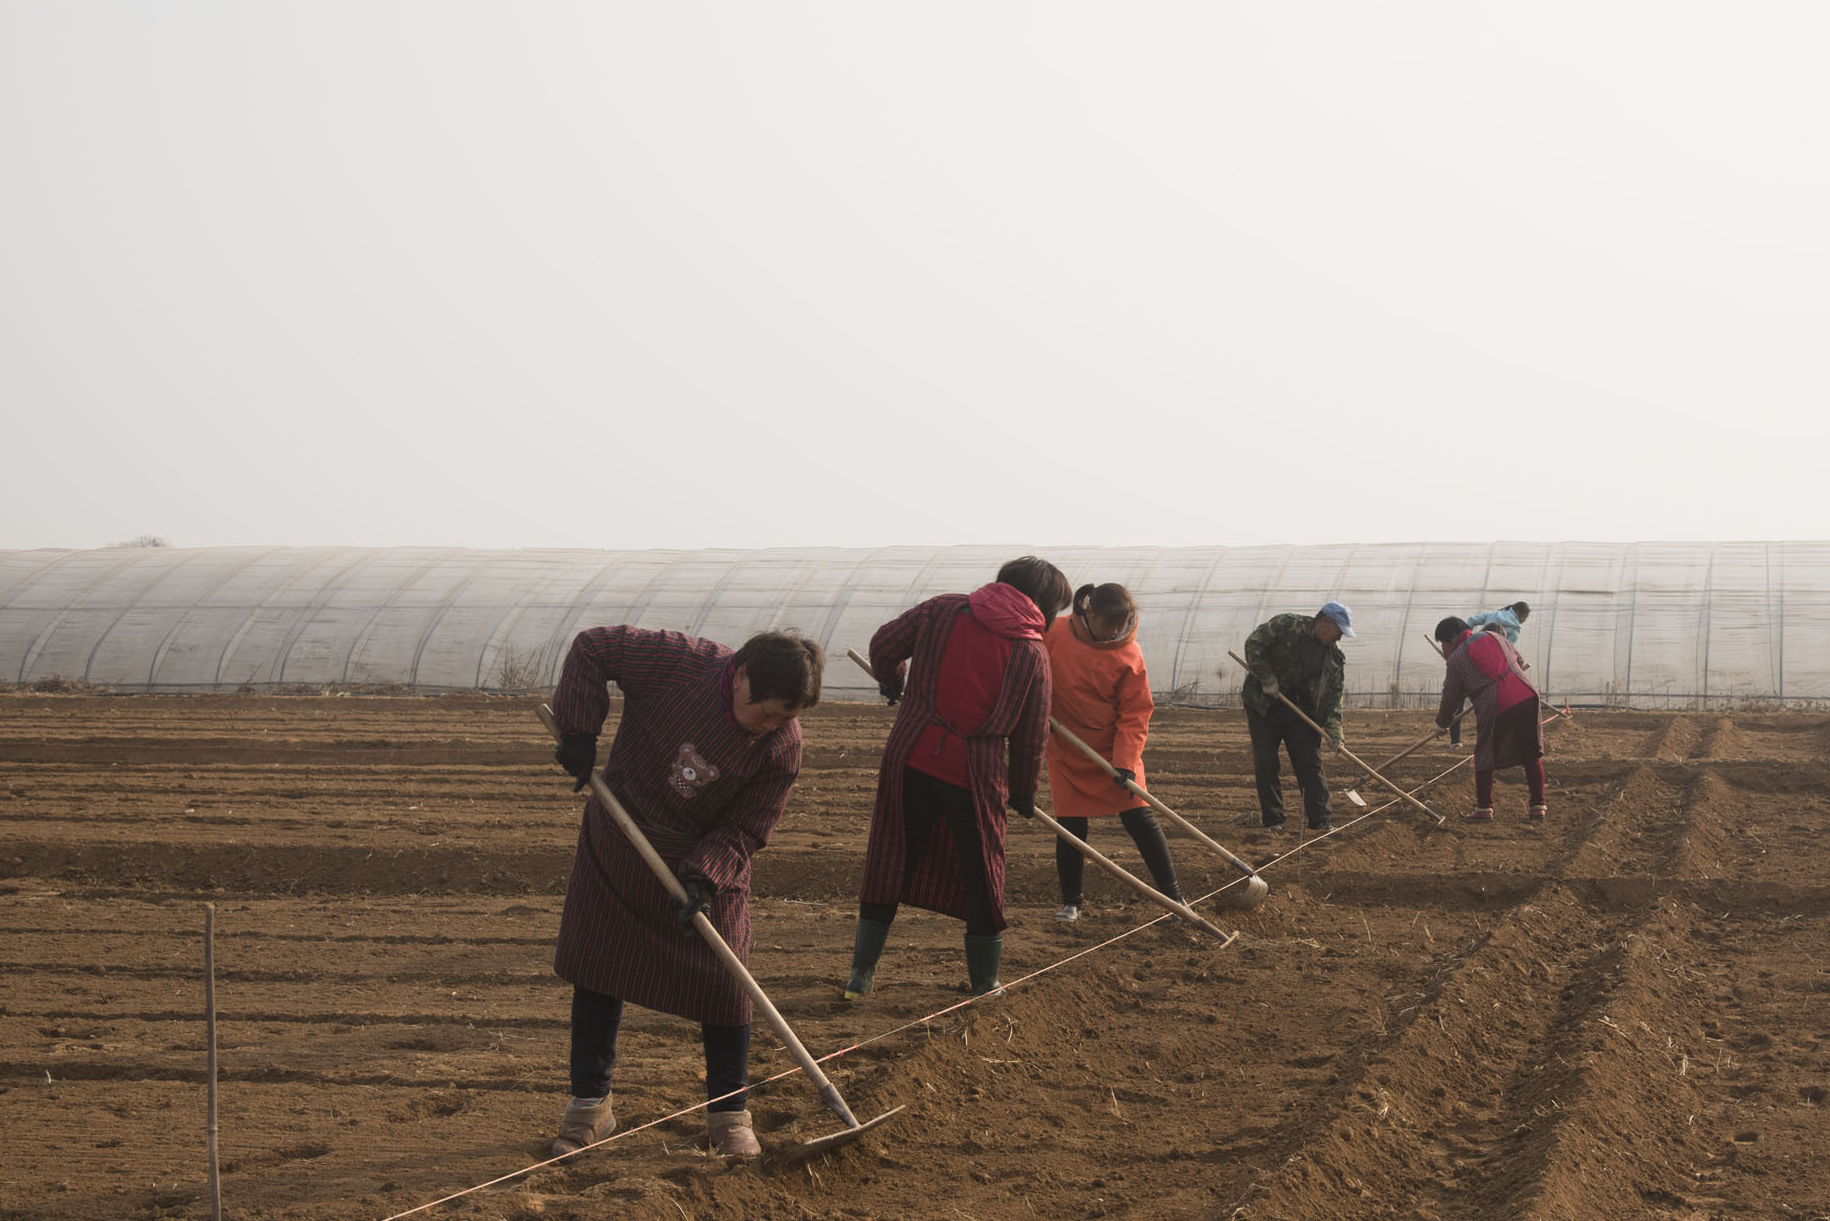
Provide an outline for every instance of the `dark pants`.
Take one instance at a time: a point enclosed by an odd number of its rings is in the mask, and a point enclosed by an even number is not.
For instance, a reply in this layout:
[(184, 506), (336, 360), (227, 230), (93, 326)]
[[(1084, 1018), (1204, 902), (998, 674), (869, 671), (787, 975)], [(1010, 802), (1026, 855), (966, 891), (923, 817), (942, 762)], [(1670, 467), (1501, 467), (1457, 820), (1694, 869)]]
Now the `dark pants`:
[[(1182, 898), (1165, 836), (1150, 808), (1142, 807), (1122, 812), (1119, 817), (1143, 858), (1158, 891), (1180, 903)], [(1056, 863), (1063, 904), (1082, 906), (1085, 855), (1057, 837), (1056, 844)], [(1057, 821), (1083, 842), (1088, 841), (1090, 817), (1060, 817)]]
[[(575, 986), (571, 1015), (570, 1077), (573, 1097), (587, 1099), (602, 1097), (609, 1092), (623, 1005), (622, 1000)], [(734, 1090), (740, 1092), (710, 1104), (709, 1111), (742, 1111), (746, 1106), (751, 1025), (725, 1026), (702, 1024), (702, 1039), (705, 1051), (707, 1097), (715, 1099)]]
[[(985, 870), (984, 853), (971, 792), (960, 786), (950, 784), (911, 767), (903, 768), (903, 820), (905, 837), (904, 890), (926, 850), (936, 817), (944, 820), (958, 854), (958, 864), (967, 899), (967, 934), (988, 935), (996, 933), (989, 882)], [(893, 922), (898, 904), (860, 903), (860, 916), (886, 924)]]
[(1253, 763), (1262, 821), (1267, 826), (1281, 824), (1285, 818), (1281, 784), (1279, 746), (1287, 750), (1302, 795), (1308, 826), (1317, 827), (1332, 814), (1320, 753), (1321, 736), (1285, 705), (1279, 704), (1263, 716), (1248, 707), (1246, 711), (1253, 754)]

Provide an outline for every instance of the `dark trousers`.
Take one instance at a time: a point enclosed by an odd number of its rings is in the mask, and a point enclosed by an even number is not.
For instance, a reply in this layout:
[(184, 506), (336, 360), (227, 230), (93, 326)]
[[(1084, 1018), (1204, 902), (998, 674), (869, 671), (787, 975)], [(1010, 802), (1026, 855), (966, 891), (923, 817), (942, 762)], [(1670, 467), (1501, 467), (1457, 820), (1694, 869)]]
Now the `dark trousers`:
[[(1180, 902), (1182, 897), (1165, 836), (1150, 808), (1142, 807), (1121, 812), (1119, 818), (1143, 857), (1158, 892)], [(1063, 904), (1082, 906), (1086, 856), (1058, 837), (1056, 843), (1056, 863)], [(1090, 817), (1062, 817), (1056, 820), (1083, 842), (1088, 841)]]
[[(943, 781), (911, 767), (903, 768), (903, 819), (905, 839), (905, 857), (903, 883), (905, 890), (927, 847), (936, 817), (944, 820), (955, 846), (967, 900), (967, 934), (984, 935), (996, 934), (989, 882), (985, 871), (984, 853), (971, 794), (966, 788)], [(895, 917), (898, 904), (860, 903), (860, 916), (889, 925)]]
[(1317, 827), (1332, 814), (1320, 753), (1321, 736), (1286, 706), (1279, 704), (1263, 716), (1248, 707), (1246, 712), (1253, 753), (1253, 763), (1262, 821), (1266, 826), (1280, 824), (1284, 819), (1279, 746), (1286, 748), (1302, 794), (1306, 820), (1309, 826)]
[[(570, 1078), (573, 1097), (586, 1099), (597, 1098), (609, 1093), (623, 1006), (622, 1000), (575, 986), (571, 1014)], [(702, 1039), (705, 1052), (707, 1097), (714, 1099), (737, 1090), (733, 1096), (711, 1103), (709, 1111), (742, 1111), (746, 1106), (751, 1025), (726, 1026), (702, 1024)]]

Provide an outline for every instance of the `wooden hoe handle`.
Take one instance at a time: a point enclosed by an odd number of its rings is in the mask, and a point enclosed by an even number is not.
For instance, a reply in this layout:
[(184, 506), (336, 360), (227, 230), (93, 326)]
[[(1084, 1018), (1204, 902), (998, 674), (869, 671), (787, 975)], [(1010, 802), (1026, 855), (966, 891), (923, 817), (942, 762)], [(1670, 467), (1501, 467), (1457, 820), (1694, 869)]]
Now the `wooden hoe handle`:
[[(693, 926), (766, 1018), (797, 1064), (818, 1087), (826, 1103), (853, 1130), (862, 1127), (840, 1094), (743, 963), (730, 948), (702, 910), (693, 914)], [(606, 784), (595, 768), (589, 777), (592, 790), (670, 895), (684, 903), (688, 900), (686, 890)], [(562, 733), (550, 707), (542, 703), (538, 708), (538, 716), (557, 742)]]
[[(1427, 805), (1382, 775), (1345, 747), (1344, 742), (1339, 748), (1341, 753), (1358, 765), (1369, 775), (1432, 818), (1439, 826), (1447, 820)], [(1274, 695), (1321, 736), (1327, 738), (1327, 732), (1279, 690)], [(1229, 650), (1228, 656), (1249, 673), (1252, 669), (1243, 659)]]
[[(1064, 842), (1072, 846), (1143, 897), (1221, 939), (1223, 948), (1238, 936), (1237, 932), (1228, 934), (1205, 919), (1185, 904), (1179, 903), (1144, 883), (1073, 834), (1047, 813), (1037, 808), (1034, 814)], [(874, 671), (867, 660), (854, 649), (847, 649), (847, 655), (868, 675), (875, 679)]]
[[(1124, 787), (1135, 796), (1145, 801), (1152, 807), (1226, 859), (1248, 877), (1258, 876), (1249, 864), (1209, 837), (1193, 824), (1131, 780), (1124, 780)], [(1118, 770), (1089, 745), (1051, 715), (1049, 721), (1051, 728), (1113, 778), (1118, 779)]]

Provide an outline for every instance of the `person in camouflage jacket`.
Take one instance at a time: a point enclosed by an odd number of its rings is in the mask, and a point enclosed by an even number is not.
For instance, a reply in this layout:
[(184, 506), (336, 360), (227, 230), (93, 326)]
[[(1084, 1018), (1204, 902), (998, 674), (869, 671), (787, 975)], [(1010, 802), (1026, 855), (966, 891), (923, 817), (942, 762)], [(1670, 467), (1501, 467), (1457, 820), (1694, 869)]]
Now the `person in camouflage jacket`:
[(1302, 794), (1307, 825), (1313, 830), (1331, 830), (1331, 807), (1320, 754), (1323, 738), (1275, 696), (1280, 692), (1325, 730), (1331, 751), (1341, 746), (1345, 659), (1337, 641), (1353, 635), (1350, 609), (1331, 600), (1315, 615), (1286, 614), (1275, 616), (1254, 630), (1244, 646), (1248, 671), (1242, 692), (1252, 744), (1261, 826), (1280, 830), (1285, 820), (1281, 782), (1279, 748), (1287, 750)]

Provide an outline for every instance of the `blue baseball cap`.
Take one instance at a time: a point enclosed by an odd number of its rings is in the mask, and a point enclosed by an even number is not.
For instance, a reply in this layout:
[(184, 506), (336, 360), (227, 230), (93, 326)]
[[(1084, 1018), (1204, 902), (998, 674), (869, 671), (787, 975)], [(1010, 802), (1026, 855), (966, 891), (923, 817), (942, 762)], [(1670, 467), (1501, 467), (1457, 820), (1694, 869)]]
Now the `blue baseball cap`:
[(1355, 633), (1352, 627), (1352, 612), (1348, 607), (1337, 601), (1329, 601), (1320, 608), (1319, 614), (1332, 620), (1340, 629), (1344, 638), (1355, 638)]

